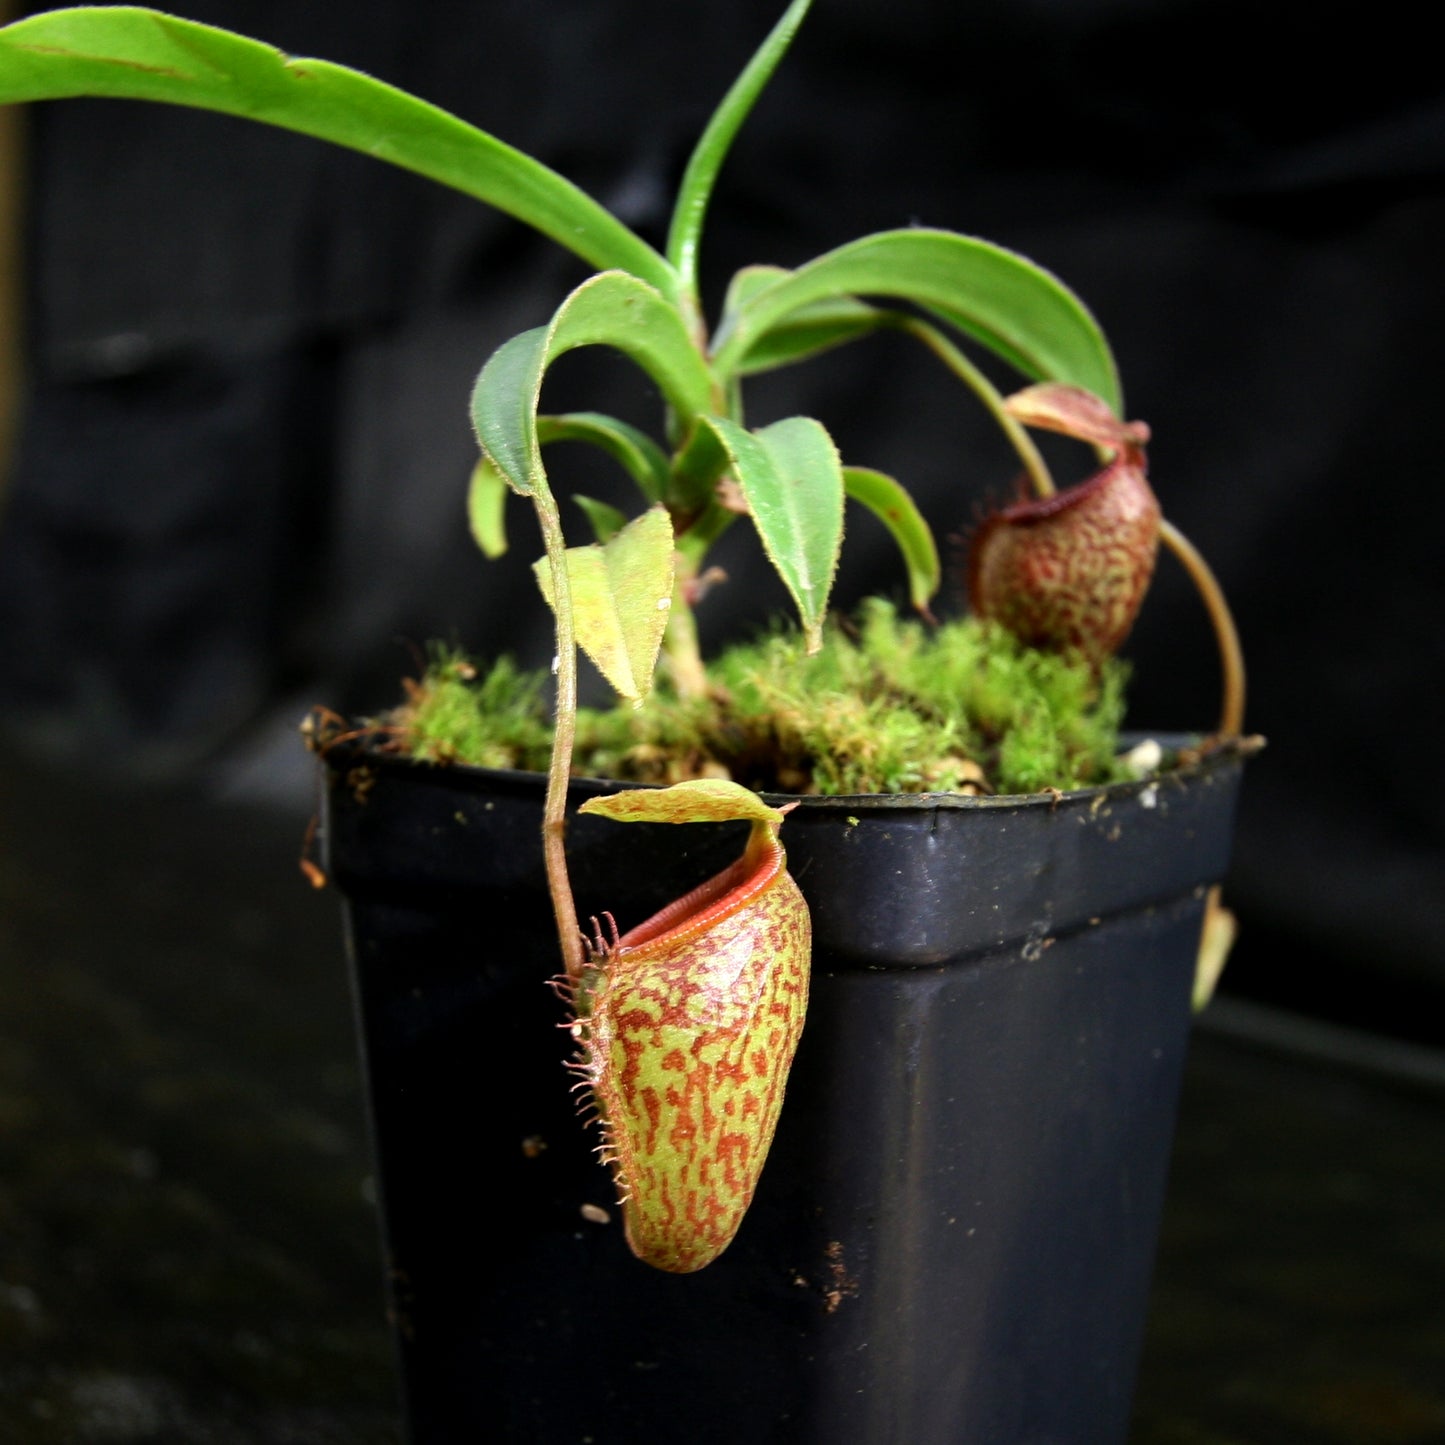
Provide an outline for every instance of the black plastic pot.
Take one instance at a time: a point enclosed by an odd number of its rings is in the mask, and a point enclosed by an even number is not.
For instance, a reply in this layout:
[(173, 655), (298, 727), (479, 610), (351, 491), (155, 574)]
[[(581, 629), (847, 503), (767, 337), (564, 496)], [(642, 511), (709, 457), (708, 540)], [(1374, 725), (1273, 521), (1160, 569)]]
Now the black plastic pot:
[[(790, 864), (814, 911), (812, 1002), (771, 1155), (739, 1237), (715, 1264), (691, 1277), (657, 1273), (629, 1256), (608, 1179), (573, 1111), (562, 1006), (544, 984), (558, 963), (538, 844), (541, 780), (531, 775), (434, 768), (332, 748), (325, 827), (326, 868), (345, 893), (411, 1437), (419, 1445), (486, 1441), (663, 1445), (1112, 1442), (1125, 1440), (1190, 1014), (1191, 983), (1207, 887), (1225, 873), (1241, 760), (1227, 753), (1160, 782), (1046, 798), (971, 800), (945, 796), (805, 800), (783, 827)], [(569, 831), (574, 885), (582, 915), (610, 908), (623, 929), (737, 856), (739, 829), (626, 826), (583, 817)], [(579, 783), (575, 799), (610, 788)]]

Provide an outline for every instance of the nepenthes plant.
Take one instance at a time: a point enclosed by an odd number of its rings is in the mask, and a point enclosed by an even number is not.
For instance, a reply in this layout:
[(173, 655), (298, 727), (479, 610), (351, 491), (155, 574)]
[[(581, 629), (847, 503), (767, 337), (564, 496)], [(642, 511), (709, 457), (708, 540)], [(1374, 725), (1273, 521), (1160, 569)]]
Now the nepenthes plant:
[[(725, 779), (619, 793), (587, 807), (620, 822), (748, 821), (751, 837), (739, 862), (657, 916), (618, 934), (609, 920), (582, 928), (568, 878), (564, 815), (577, 721), (579, 648), (621, 697), (641, 704), (661, 668), (678, 695), (703, 696), (709, 685), (694, 623), (715, 542), (735, 524), (749, 525), (792, 600), (808, 648), (821, 645), (850, 501), (878, 517), (896, 544), (910, 601), (925, 617), (942, 579), (935, 537), (904, 484), (881, 470), (843, 458), (822, 421), (802, 415), (750, 427), (744, 401), (749, 379), (887, 331), (911, 337), (998, 422), (1034, 492), (980, 525), (968, 567), (972, 607), (1032, 644), (1102, 659), (1119, 647), (1142, 601), (1161, 542), (1181, 560), (1203, 595), (1219, 637), (1225, 683), (1220, 733), (1240, 733), (1244, 679), (1230, 614), (1204, 561), (1163, 516), (1146, 475), (1146, 426), (1126, 420), (1114, 356), (1086, 306), (1052, 274), (1012, 251), (967, 235), (918, 226), (866, 235), (795, 268), (749, 265), (731, 279), (718, 317), (705, 316), (698, 282), (704, 222), (728, 148), (808, 12), (810, 0), (793, 0), (714, 112), (687, 164), (661, 246), (636, 234), (558, 173), (455, 116), (359, 72), (144, 8), (90, 7), (39, 14), (0, 30), (0, 101), (89, 96), (139, 99), (212, 109), (318, 137), (425, 175), (512, 215), (598, 268), (544, 322), (506, 342), (482, 366), (470, 402), (480, 452), (466, 501), (473, 535), (489, 556), (506, 549), (506, 498), (523, 497), (535, 511), (545, 547), (536, 575), (555, 622), (555, 724), (543, 826), (544, 854), (583, 1082), (599, 1113), (634, 1252), (665, 1270), (689, 1271), (714, 1259), (736, 1232), (762, 1167), (803, 1021), (808, 975), (808, 909), (785, 867), (782, 812)], [(655, 434), (597, 412), (546, 413), (540, 402), (550, 367), (583, 346), (621, 351), (653, 381), (665, 406)], [(590, 536), (568, 537), (544, 459), (557, 442), (586, 443), (623, 470), (637, 489), (636, 515), (583, 498)], [(1058, 491), (1029, 430), (1064, 432), (1096, 449), (1100, 469), (1084, 483)], [(1021, 388), (1006, 396), (978, 363), (980, 354), (1020, 378)]]

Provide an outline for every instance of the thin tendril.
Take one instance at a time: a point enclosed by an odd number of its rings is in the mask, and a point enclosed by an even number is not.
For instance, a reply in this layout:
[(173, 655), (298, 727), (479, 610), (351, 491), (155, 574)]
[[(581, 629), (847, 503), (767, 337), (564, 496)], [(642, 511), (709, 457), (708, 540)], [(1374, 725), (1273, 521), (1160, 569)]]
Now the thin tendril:
[(1166, 519), (1161, 522), (1161, 539), (1182, 563), (1203, 600), (1216, 636), (1223, 675), (1223, 692), (1219, 730), (1225, 737), (1238, 737), (1243, 730), (1246, 677), (1242, 650), (1236, 626), (1222, 589), (1203, 557), (1180, 531)]
[(1037, 496), (1046, 497), (1055, 494), (1056, 488), (1045, 461), (1027, 431), (1006, 409), (1002, 395), (965, 354), (934, 326), (918, 318), (901, 313), (890, 313), (885, 324), (912, 336), (921, 342), (940, 359), (949, 370), (971, 390), (999, 426), (1018, 455)]

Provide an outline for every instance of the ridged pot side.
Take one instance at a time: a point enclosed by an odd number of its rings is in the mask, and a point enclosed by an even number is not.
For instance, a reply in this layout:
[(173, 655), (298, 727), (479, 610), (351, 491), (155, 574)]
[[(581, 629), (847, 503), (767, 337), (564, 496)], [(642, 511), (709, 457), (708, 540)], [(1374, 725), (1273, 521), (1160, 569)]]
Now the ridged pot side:
[[(1124, 1440), (1189, 1019), (1189, 989), (1206, 888), (1223, 875), (1240, 760), (1222, 755), (1171, 779), (1049, 800), (805, 800), (787, 822), (789, 861), (815, 917), (810, 1010), (769, 1159), (737, 1239), (707, 1270), (677, 1278), (640, 1266), (626, 1248), (610, 1186), (567, 1096), (565, 1010), (543, 985), (558, 957), (538, 858), (539, 779), (331, 758), (326, 862), (347, 903), (413, 1440), (607, 1438), (848, 1442), (1065, 1439), (1087, 1418), (1096, 1440)], [(568, 836), (581, 908), (613, 910), (624, 929), (736, 858), (747, 829), (634, 827), (625, 852), (603, 821), (580, 818)]]

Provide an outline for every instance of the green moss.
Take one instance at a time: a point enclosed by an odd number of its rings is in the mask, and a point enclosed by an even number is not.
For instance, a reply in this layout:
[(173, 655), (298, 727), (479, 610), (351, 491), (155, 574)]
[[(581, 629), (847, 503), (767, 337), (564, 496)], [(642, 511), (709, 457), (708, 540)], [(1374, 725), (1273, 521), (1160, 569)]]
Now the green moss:
[(436, 762), (463, 762), (485, 767), (546, 769), (551, 742), (551, 729), (544, 686), (545, 674), (521, 671), (510, 657), (504, 656), (484, 672), (458, 649), (432, 645), (422, 681), (408, 684), (408, 700), (389, 720), (398, 725), (404, 746), (414, 756)]
[[(1025, 649), (1006, 633), (968, 619), (931, 628), (875, 601), (851, 624), (830, 627), (822, 651), (809, 658), (796, 632), (780, 630), (727, 652), (710, 667), (711, 695), (701, 699), (678, 699), (663, 682), (641, 710), (627, 706), (579, 714), (576, 771), (630, 781), (672, 781), (700, 775), (727, 775), (760, 790), (833, 794), (938, 791), (1021, 793), (1076, 788), (1125, 776), (1116, 759), (1126, 666), (1111, 660), (1098, 672), (1086, 661)], [(544, 675), (521, 673), (505, 658), (483, 676), (455, 654), (438, 653), (397, 718), (413, 752), (428, 758), (527, 768), (545, 768), (549, 740)]]

